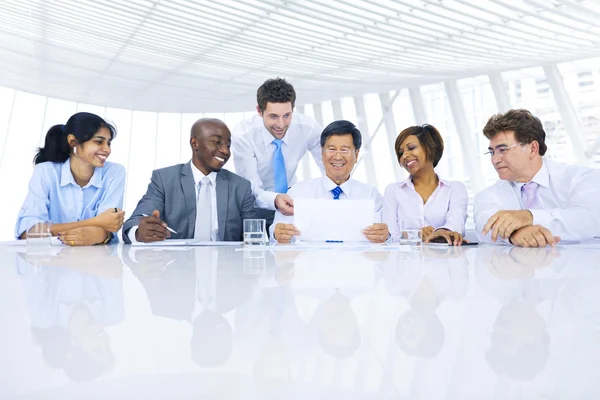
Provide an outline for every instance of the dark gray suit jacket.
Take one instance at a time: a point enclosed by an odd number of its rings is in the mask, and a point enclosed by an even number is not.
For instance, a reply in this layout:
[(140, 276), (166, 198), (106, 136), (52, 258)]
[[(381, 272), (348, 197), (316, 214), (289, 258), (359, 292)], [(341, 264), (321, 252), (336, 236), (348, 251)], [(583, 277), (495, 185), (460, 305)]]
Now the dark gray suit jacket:
[[(190, 162), (159, 169), (153, 171), (151, 180), (146, 193), (142, 198), (131, 216), (123, 225), (122, 236), (124, 243), (131, 243), (126, 233), (133, 227), (139, 225), (139, 220), (142, 214), (151, 215), (154, 210), (159, 210), (161, 219), (171, 228), (175, 230), (177, 234), (171, 233), (171, 239), (190, 239), (194, 237), (196, 213), (196, 191)], [(254, 206), (255, 200), (251, 190), (251, 185), (249, 181), (227, 170), (223, 169), (217, 173), (216, 184), (216, 193), (219, 241), (243, 241), (243, 220), (257, 218)]]

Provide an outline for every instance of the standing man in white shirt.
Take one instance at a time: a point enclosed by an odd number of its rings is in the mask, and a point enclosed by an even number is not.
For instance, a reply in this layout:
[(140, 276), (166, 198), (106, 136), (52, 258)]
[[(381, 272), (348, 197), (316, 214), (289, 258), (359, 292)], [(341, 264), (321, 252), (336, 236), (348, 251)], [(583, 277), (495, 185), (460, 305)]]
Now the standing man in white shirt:
[(495, 242), (499, 239), (505, 243), (525, 247), (542, 247), (555, 244), (559, 241), (580, 241), (600, 236), (600, 171), (584, 167), (559, 164), (543, 157), (546, 152), (545, 135), (541, 121), (527, 110), (519, 109), (491, 116), (482, 132), (490, 141), (488, 153), (500, 179), (496, 184), (483, 190), (475, 197), (474, 210), (476, 233), (480, 241)]
[[(351, 179), (351, 174), (356, 164), (362, 142), (361, 134), (357, 127), (349, 121), (339, 120), (331, 123), (323, 131), (320, 138), (320, 142), (322, 149), (322, 158), (326, 173), (326, 176), (301, 182), (292, 187), (289, 192), (292, 197), (304, 198), (341, 200), (352, 199), (357, 200), (374, 199), (374, 224), (364, 229), (363, 234), (367, 240), (377, 243), (384, 243), (389, 237), (388, 225), (381, 223), (381, 211), (383, 204), (383, 198), (376, 188), (370, 185)], [(271, 235), (278, 243), (289, 243), (301, 235), (293, 224), (294, 216), (287, 216), (278, 210), (274, 220)]]
[(319, 140), (322, 128), (313, 118), (300, 114), (293, 114), (296, 97), (294, 87), (283, 78), (266, 80), (257, 90), (257, 115), (245, 119), (233, 129), (232, 140), (232, 151), (236, 173), (250, 181), (255, 198), (258, 217), (267, 219), (267, 229), (271, 225), (276, 209), (285, 215), (293, 215), (293, 198), (287, 194), (288, 188), (296, 183), (296, 172), (299, 162), (309, 150), (320, 169), (323, 170)]

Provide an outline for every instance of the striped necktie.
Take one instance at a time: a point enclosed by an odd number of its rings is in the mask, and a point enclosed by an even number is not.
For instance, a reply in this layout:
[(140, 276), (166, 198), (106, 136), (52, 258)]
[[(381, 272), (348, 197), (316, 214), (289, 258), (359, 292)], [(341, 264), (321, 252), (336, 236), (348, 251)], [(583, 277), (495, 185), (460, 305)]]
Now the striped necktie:
[(521, 187), (521, 193), (524, 205), (525, 205), (526, 209), (535, 208), (536, 204), (537, 196), (537, 192), (539, 185), (535, 182), (531, 181)]
[(338, 186), (331, 190), (331, 191), (333, 194), (333, 199), (335, 200), (339, 200), (340, 194), (344, 192), (343, 191), (340, 186)]

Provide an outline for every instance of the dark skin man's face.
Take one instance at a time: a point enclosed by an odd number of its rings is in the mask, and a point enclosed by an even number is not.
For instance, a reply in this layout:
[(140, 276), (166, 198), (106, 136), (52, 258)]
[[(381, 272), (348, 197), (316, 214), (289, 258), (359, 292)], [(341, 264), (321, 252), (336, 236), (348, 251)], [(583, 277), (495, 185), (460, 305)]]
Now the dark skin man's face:
[(190, 142), (193, 154), (192, 160), (194, 164), (203, 174), (207, 175), (211, 172), (219, 172), (228, 160), (231, 154), (230, 150), (231, 144), (231, 134), (225, 123), (209, 121), (207, 122), (198, 122), (194, 125), (193, 132)]

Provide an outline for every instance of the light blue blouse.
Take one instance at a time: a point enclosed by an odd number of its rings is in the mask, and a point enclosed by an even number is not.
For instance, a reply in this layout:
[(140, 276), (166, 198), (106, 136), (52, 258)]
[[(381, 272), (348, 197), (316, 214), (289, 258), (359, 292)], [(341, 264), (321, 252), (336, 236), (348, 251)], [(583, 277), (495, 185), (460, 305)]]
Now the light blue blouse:
[[(70, 170), (70, 157), (65, 163), (45, 162), (36, 165), (30, 182), (27, 196), (19, 213), (15, 229), (15, 238), (19, 238), (21, 234), (40, 222), (47, 221), (54, 223), (69, 223), (89, 219), (109, 209), (116, 207), (122, 209), (126, 174), (123, 166), (110, 162), (106, 162), (103, 168), (96, 168), (88, 184), (82, 188), (76, 182)], [(118, 235), (114, 234), (110, 243), (118, 243)]]

